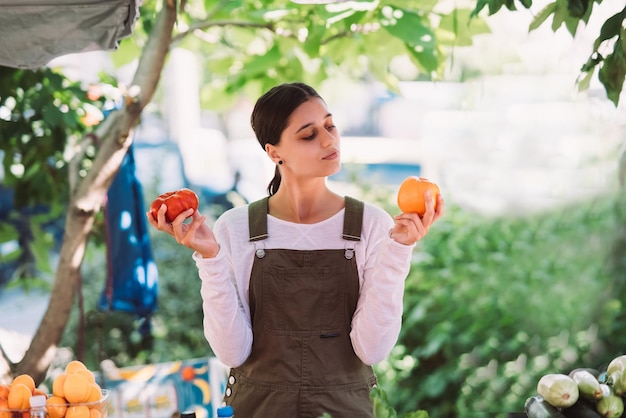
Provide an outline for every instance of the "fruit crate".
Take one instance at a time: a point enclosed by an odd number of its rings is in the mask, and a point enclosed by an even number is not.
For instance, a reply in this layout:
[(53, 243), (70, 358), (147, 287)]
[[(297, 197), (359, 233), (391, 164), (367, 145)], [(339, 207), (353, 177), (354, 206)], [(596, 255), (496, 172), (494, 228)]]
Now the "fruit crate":
[[(46, 414), (47, 418), (107, 418), (110, 392), (109, 390), (103, 389), (101, 399), (95, 402), (87, 403), (57, 404), (46, 407)], [(32, 410), (28, 409), (19, 410), (13, 409), (5, 409), (0, 406), (0, 418), (30, 418)]]

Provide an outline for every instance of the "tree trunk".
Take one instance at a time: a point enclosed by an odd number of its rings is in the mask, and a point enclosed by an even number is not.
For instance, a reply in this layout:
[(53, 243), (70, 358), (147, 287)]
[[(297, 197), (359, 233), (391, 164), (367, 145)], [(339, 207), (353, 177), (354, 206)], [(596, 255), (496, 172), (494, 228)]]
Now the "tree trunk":
[(135, 96), (126, 98), (124, 107), (110, 115), (94, 134), (101, 139), (101, 145), (90, 172), (74, 188), (70, 199), (59, 263), (56, 273), (48, 307), (25, 355), (18, 364), (12, 364), (4, 352), (0, 361), (0, 380), (7, 380), (11, 375), (30, 374), (38, 384), (43, 381), (54, 356), (56, 348), (64, 333), (75, 298), (82, 263), (90, 232), (94, 224), (94, 220), (104, 201), (109, 187), (119, 169), (132, 141), (132, 130), (137, 124), (143, 108), (150, 102), (158, 84), (169, 48), (176, 16), (176, 0), (163, 0), (163, 5), (141, 55), (138, 67), (130, 91), (139, 91)]

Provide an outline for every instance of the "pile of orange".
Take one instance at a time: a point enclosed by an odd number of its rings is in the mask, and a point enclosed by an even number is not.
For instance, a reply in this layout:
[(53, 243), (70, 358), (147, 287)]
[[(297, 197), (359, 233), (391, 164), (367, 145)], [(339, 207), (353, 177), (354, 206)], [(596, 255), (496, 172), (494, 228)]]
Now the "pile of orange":
[(9, 410), (28, 410), (30, 407), (30, 400), (31, 396), (46, 394), (35, 387), (35, 383), (32, 377), (26, 374), (22, 374), (15, 377), (13, 381), (8, 385), (0, 385), (0, 418), (11, 418), (12, 414)]
[(53, 380), (52, 394), (48, 395), (35, 387), (33, 378), (25, 374), (17, 376), (9, 385), (0, 385), (0, 418), (12, 418), (12, 410), (22, 410), (29, 412), (31, 396), (40, 395), (47, 396), (46, 409), (48, 418), (102, 418), (106, 410), (106, 405), (102, 401), (103, 393), (95, 378), (94, 374), (80, 361), (74, 360), (67, 364), (64, 371)]
[(102, 392), (101, 388), (96, 381), (93, 373), (80, 361), (74, 360), (66, 365), (65, 372), (59, 375), (53, 380), (52, 395), (48, 397), (46, 407), (49, 418), (101, 418), (103, 414), (101, 407), (100, 401), (102, 397)]

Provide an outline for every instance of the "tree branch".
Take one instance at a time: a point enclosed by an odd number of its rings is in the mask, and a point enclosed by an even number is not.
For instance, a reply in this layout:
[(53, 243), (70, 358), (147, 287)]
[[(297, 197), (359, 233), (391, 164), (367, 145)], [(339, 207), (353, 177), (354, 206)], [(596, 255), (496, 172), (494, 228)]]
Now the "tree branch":
[(131, 86), (128, 90), (124, 107), (118, 111), (112, 112), (96, 131), (96, 136), (101, 139), (101, 144), (91, 169), (85, 177), (79, 182), (71, 195), (65, 225), (64, 238), (60, 253), (59, 261), (48, 307), (24, 357), (17, 366), (15, 373), (29, 373), (38, 384), (44, 379), (69, 318), (80, 279), (80, 270), (90, 233), (96, 216), (102, 205), (109, 187), (118, 171), (132, 141), (132, 129), (137, 125), (142, 110), (151, 100), (157, 87), (169, 48), (173, 29), (176, 19), (177, 0), (163, 0), (163, 7), (159, 13), (152, 31), (144, 48)]
[(275, 26), (271, 23), (260, 23), (241, 21), (228, 20), (214, 21), (209, 21), (207, 20), (191, 26), (190, 25), (189, 29), (176, 35), (177, 36), (172, 37), (172, 43), (176, 43), (191, 34), (198, 30), (205, 30), (212, 27), (223, 27), (228, 26), (237, 27), (256, 28), (267, 29), (275, 33)]
[(12, 363), (2, 345), (0, 343), (0, 384), (8, 384), (11, 382), (2, 382), (2, 378), (6, 376), (10, 376), (11, 372), (15, 365), (16, 364)]

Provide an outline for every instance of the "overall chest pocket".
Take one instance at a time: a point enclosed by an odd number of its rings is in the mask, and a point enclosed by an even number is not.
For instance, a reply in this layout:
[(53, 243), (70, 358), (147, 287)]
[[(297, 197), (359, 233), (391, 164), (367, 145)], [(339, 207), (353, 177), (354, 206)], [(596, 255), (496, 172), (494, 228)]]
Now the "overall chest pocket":
[(262, 299), (265, 328), (268, 332), (281, 335), (294, 334), (318, 334), (323, 337), (333, 337), (348, 329), (345, 314), (346, 277), (343, 268), (334, 266), (323, 267), (268, 268), (264, 270)]

